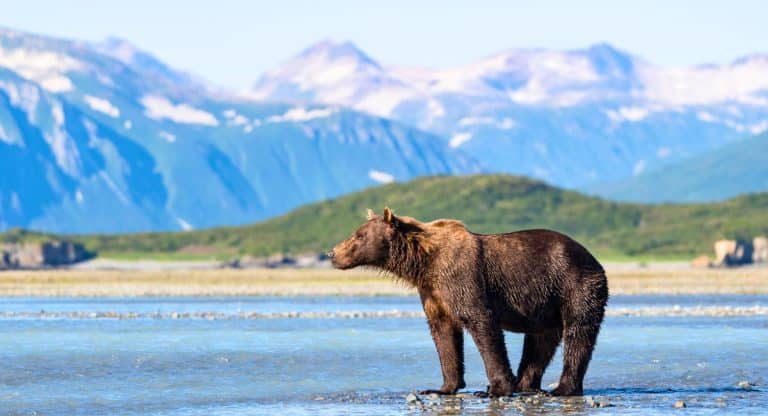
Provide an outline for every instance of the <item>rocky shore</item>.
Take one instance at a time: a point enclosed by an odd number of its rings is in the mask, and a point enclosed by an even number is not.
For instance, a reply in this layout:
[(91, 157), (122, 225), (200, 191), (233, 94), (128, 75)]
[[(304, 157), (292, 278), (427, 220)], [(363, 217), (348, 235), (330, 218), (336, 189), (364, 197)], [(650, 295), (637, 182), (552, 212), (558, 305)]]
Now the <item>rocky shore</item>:
[(73, 264), (94, 257), (93, 253), (88, 252), (82, 244), (66, 241), (44, 241), (42, 242), (35, 242), (13, 243), (8, 242), (0, 244), (0, 270), (15, 269), (36, 269), (63, 266)]
[(615, 408), (612, 412), (621, 412), (637, 406), (638, 402), (653, 401), (654, 406), (663, 414), (665, 410), (683, 409), (691, 406), (714, 412), (730, 407), (739, 407), (738, 401), (749, 401), (750, 394), (761, 394), (761, 390), (751, 382), (743, 380), (719, 396), (712, 398), (690, 393), (684, 394), (671, 392), (655, 394), (648, 394), (638, 397), (627, 397), (635, 395), (588, 395), (577, 397), (554, 397), (544, 393), (520, 393), (513, 396), (489, 399), (476, 397), (473, 393), (460, 393), (449, 396), (439, 396), (435, 394), (421, 395), (412, 392), (405, 395), (405, 403), (409, 410), (425, 413), (448, 414), (478, 413), (503, 414), (510, 412), (525, 414), (584, 414), (587, 410), (597, 408)]

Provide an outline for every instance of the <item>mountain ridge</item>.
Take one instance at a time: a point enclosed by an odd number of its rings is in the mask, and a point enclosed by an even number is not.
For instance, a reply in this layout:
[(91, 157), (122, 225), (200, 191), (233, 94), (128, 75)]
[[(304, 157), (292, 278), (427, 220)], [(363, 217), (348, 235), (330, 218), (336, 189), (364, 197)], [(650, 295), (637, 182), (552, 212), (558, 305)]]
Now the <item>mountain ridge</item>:
[[(193, 77), (169, 67), (150, 55), (118, 41), (108, 46), (5, 31), (0, 38), (0, 162), (26, 156), (23, 176), (14, 176), (9, 163), (2, 163), (3, 174), (11, 179), (0, 181), (0, 228), (27, 227), (62, 232), (103, 232), (184, 229), (250, 222), (279, 214), (307, 202), (328, 198), (384, 181), (403, 180), (426, 174), (481, 172), (480, 165), (430, 134), (394, 121), (335, 106), (252, 103), (201, 87)], [(104, 52), (108, 48), (126, 48), (120, 59)], [(35, 172), (54, 172), (43, 178), (30, 178)]]
[[(4, 162), (4, 168), (26, 173), (23, 181), (6, 169), (7, 180), (0, 181), (0, 229), (20, 226), (64, 232), (175, 230), (248, 223), (284, 213), (302, 204), (330, 198), (377, 184), (439, 174), (505, 173), (530, 176), (558, 186), (592, 191), (595, 184), (618, 182), (738, 142), (748, 135), (768, 131), (768, 60), (762, 54), (738, 59), (733, 64), (682, 70), (660, 68), (606, 43), (569, 51), (537, 49), (507, 51), (455, 69), (427, 70), (384, 66), (351, 43), (324, 42), (305, 49), (285, 74), (280, 67), (264, 75), (275, 86), (262, 98), (222, 91), (123, 40), (86, 42), (0, 29), (0, 160), (24, 160), (25, 166)], [(662, 96), (637, 92), (647, 82), (662, 87)], [(688, 94), (669, 95), (681, 81)], [(733, 79), (744, 85), (729, 91)]]
[(574, 50), (512, 49), (455, 68), (439, 69), (390, 66), (374, 60), (375, 67), (363, 65), (348, 56), (369, 56), (363, 50), (343, 43), (356, 51), (337, 60), (321, 53), (310, 54), (311, 47), (267, 72), (246, 95), (249, 99), (331, 103), (398, 120), (441, 136), (454, 148), (460, 148), (494, 172), (526, 175), (576, 189), (587, 189), (591, 184), (621, 180), (654, 168), (712, 150), (750, 134), (758, 134), (768, 129), (768, 61), (759, 54), (734, 59), (731, 63), (678, 68), (657, 66), (638, 56), (604, 43)]

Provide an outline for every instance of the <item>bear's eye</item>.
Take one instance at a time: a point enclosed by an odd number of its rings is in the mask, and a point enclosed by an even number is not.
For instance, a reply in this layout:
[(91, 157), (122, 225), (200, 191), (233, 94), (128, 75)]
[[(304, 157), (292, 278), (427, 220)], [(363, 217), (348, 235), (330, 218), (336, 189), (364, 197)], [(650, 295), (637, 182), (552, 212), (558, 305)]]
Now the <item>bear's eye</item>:
[(356, 234), (355, 237), (357, 240), (363, 240), (363, 238), (364, 238), (362, 234)]

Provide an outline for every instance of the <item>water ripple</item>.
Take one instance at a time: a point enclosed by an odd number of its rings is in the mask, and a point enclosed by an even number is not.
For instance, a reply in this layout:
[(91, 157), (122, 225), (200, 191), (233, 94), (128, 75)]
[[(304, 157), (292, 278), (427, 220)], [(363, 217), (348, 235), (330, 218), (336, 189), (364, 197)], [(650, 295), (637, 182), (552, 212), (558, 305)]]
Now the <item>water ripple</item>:
[[(8, 311), (0, 312), (0, 319), (72, 319), (76, 320), (93, 319), (116, 319), (120, 320), (141, 319), (172, 320), (184, 319), (207, 320), (251, 320), (274, 319), (359, 319), (394, 318), (423, 318), (424, 314), (420, 311), (387, 310), (371, 311), (292, 311), (270, 312), (228, 312), (206, 311), (162, 312), (88, 311), (42, 311)], [(729, 317), (768, 316), (768, 307), (757, 305), (752, 306), (703, 306), (683, 307), (679, 306), (659, 307), (627, 308), (608, 308), (605, 316), (646, 317)]]

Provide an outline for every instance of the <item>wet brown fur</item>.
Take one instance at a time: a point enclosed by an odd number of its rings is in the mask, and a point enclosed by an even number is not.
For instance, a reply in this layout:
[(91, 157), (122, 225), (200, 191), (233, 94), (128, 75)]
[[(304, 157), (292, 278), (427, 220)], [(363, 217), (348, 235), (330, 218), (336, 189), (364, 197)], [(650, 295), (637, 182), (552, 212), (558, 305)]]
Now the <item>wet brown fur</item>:
[[(556, 395), (582, 395), (583, 379), (596, 342), (608, 296), (607, 282), (602, 266), (583, 246), (565, 235), (550, 230), (527, 230), (502, 234), (483, 235), (470, 232), (460, 221), (444, 219), (423, 223), (413, 218), (396, 216), (387, 208), (381, 216), (369, 212), (369, 219), (348, 239), (340, 243), (330, 253), (335, 267), (345, 269), (360, 266), (373, 266), (403, 279), (418, 290), (440, 360), (444, 382), (440, 389), (427, 391), (452, 395), (465, 386), (464, 374), (463, 329), (472, 336), (481, 354), (490, 383), (488, 393), (493, 396), (507, 396), (519, 391), (540, 391), (543, 374), (560, 343), (564, 339), (564, 364), (559, 384), (552, 393)], [(504, 330), (525, 334), (522, 358), (515, 377), (512, 371), (504, 342)]]

